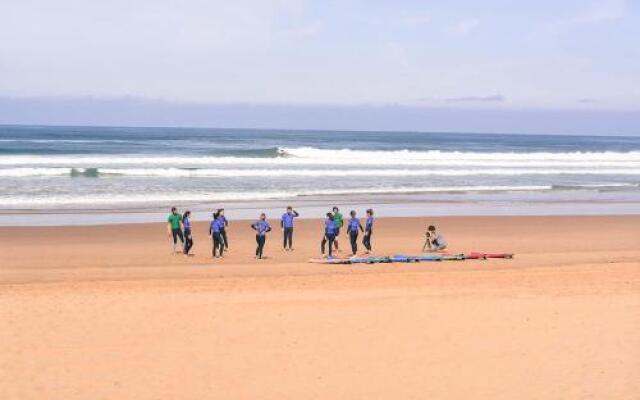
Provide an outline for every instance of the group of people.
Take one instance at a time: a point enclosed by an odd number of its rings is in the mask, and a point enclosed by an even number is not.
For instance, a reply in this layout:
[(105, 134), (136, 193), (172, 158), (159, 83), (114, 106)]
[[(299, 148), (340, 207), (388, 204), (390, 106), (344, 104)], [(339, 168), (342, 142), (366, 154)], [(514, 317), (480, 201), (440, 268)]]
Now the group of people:
[[(352, 257), (357, 255), (359, 234), (363, 233), (362, 244), (365, 249), (364, 253), (369, 254), (372, 250), (371, 241), (375, 219), (373, 209), (366, 209), (366, 219), (364, 227), (355, 210), (351, 210), (346, 225), (343, 216), (338, 207), (334, 207), (327, 214), (322, 226), (323, 232), (320, 247), (323, 257), (332, 257), (334, 252), (339, 252), (339, 236), (343, 227), (346, 226), (346, 235), (349, 239)], [(167, 220), (167, 228), (173, 244), (173, 253), (177, 254), (177, 244), (180, 239), (184, 256), (189, 256), (193, 245), (191, 214), (190, 210), (180, 214), (176, 207), (172, 207)], [(218, 258), (223, 257), (224, 252), (229, 250), (229, 240), (226, 232), (229, 222), (224, 214), (224, 209), (218, 209), (213, 213), (209, 228), (209, 234), (212, 244), (212, 258)], [(279, 220), (283, 235), (283, 251), (293, 251), (294, 219), (301, 215), (289, 206)], [(259, 219), (250, 226), (255, 232), (257, 244), (255, 254), (256, 259), (262, 259), (267, 235), (272, 230), (265, 213), (261, 213)], [(423, 251), (440, 251), (445, 249), (447, 245), (442, 234), (437, 232), (435, 226), (430, 225), (427, 230)]]
[[(349, 238), (353, 257), (357, 254), (358, 245), (357, 243), (360, 231), (364, 234), (362, 242), (365, 248), (365, 254), (369, 254), (372, 249), (371, 244), (371, 238), (373, 231), (374, 218), (373, 215), (373, 209), (367, 209), (365, 227), (363, 228), (355, 210), (350, 210), (350, 218), (346, 226), (346, 233)], [(333, 254), (333, 250), (339, 251), (339, 237), (341, 229), (344, 224), (343, 216), (340, 212), (338, 207), (333, 207), (332, 211), (327, 213), (323, 226), (324, 230), (324, 235), (321, 244), (321, 251), (322, 255), (331, 257)], [(326, 248), (329, 252), (324, 252)]]

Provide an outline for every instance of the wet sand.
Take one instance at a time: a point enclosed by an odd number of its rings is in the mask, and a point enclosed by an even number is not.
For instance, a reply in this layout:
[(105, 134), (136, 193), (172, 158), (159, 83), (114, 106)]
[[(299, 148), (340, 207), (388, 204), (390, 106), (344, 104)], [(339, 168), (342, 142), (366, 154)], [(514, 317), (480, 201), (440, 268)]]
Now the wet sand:
[[(84, 399), (88, 398), (183, 399), (391, 398), (482, 399), (598, 398), (635, 400), (640, 394), (640, 216), (595, 217), (503, 217), (381, 218), (377, 222), (373, 240), (375, 254), (418, 253), (427, 223), (440, 226), (454, 251), (516, 252), (516, 259), (412, 264), (329, 266), (306, 263), (307, 258), (319, 256), (320, 220), (300, 220), (295, 231), (295, 253), (281, 251), (281, 232), (276, 228), (267, 239), (266, 260), (253, 260), (255, 240), (247, 221), (232, 221), (229, 229), (231, 252), (223, 260), (211, 260), (205, 222), (196, 224), (194, 257), (173, 256), (164, 224), (147, 224), (69, 227), (0, 228), (0, 355), (0, 399)], [(346, 250), (348, 242), (343, 234), (340, 245)]]

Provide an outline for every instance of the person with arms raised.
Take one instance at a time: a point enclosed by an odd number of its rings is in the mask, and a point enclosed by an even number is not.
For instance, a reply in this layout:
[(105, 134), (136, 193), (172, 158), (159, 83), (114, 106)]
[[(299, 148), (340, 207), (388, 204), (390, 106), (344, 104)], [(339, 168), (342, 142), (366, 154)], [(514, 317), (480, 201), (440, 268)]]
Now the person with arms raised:
[(281, 216), (281, 227), (283, 231), (283, 246), (285, 251), (293, 251), (292, 243), (293, 241), (293, 235), (294, 219), (300, 215), (297, 211), (293, 210), (291, 206), (288, 206), (285, 213)]

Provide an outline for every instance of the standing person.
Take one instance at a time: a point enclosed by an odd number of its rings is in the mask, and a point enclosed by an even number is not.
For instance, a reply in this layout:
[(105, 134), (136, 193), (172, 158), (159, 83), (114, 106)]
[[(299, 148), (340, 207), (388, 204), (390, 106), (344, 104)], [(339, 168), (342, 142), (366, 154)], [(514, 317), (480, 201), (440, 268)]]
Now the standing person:
[(213, 214), (213, 218), (210, 225), (209, 234), (212, 240), (212, 258), (218, 258), (223, 256), (224, 245), (221, 233), (221, 226), (222, 224), (218, 212)]
[(364, 232), (364, 230), (359, 220), (356, 216), (356, 211), (352, 210), (350, 213), (350, 217), (351, 217), (347, 226), (347, 234), (349, 237), (353, 256), (356, 256), (357, 250), (357, 242), (359, 231)]
[(193, 245), (192, 232), (192, 226), (190, 218), (191, 213), (188, 209), (183, 215), (182, 220), (184, 231), (184, 247), (183, 252), (185, 256), (189, 256), (189, 252)]
[(266, 240), (266, 233), (271, 231), (272, 229), (270, 225), (266, 220), (266, 214), (261, 212), (260, 219), (250, 226), (256, 231), (256, 240), (257, 244), (256, 253), (256, 259), (262, 259), (263, 253), (264, 248)]
[(224, 209), (218, 209), (218, 215), (219, 215), (218, 219), (220, 219), (221, 223), (221, 230), (220, 232), (224, 247), (224, 248), (227, 252), (229, 249), (229, 244), (226, 229), (229, 225), (228, 221), (224, 215)]
[(167, 221), (167, 230), (170, 237), (172, 237), (173, 247), (173, 253), (175, 256), (176, 252), (177, 239), (180, 238), (181, 243), (183, 246), (185, 242), (182, 230), (182, 215), (178, 212), (176, 207), (171, 207), (171, 214), (169, 214)]
[(363, 240), (362, 242), (366, 249), (365, 254), (369, 254), (372, 248), (371, 245), (371, 240), (372, 230), (374, 222), (373, 211), (372, 209), (366, 209), (367, 218)]
[(324, 222), (324, 235), (321, 244), (321, 248), (322, 256), (325, 257), (325, 246), (328, 241), (328, 257), (332, 256), (333, 243), (335, 239), (336, 235), (336, 227), (334, 214), (330, 212), (326, 214), (326, 218)]
[(336, 226), (335, 237), (334, 243), (336, 252), (339, 252), (338, 237), (340, 233), (340, 230), (343, 225), (343, 215), (339, 212), (339, 208), (335, 205), (333, 208), (334, 221)]
[(292, 245), (294, 221), (294, 218), (299, 217), (299, 213), (297, 211), (293, 210), (291, 206), (288, 206), (285, 213), (282, 215), (280, 223), (283, 231), (283, 246), (285, 251), (293, 251)]

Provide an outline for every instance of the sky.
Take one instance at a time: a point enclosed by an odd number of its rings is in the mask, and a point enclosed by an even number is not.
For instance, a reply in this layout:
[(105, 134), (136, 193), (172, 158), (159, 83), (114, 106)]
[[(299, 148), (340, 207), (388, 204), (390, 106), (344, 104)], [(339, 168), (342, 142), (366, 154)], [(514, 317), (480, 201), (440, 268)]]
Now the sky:
[[(370, 128), (373, 115), (381, 125), (402, 129), (496, 131), (503, 129), (531, 132), (640, 134), (640, 0), (486, 1), (274, 0), (195, 1), (131, 0), (90, 1), (86, 0), (0, 0), (0, 123), (161, 124), (190, 124), (188, 115), (202, 114), (193, 125), (245, 126), (250, 120), (254, 126), (316, 128), (341, 115), (330, 128)], [(402, 118), (423, 112), (412, 125)], [(134, 110), (143, 110), (146, 116), (136, 119)], [(207, 106), (216, 117), (206, 120)], [(505, 119), (514, 120), (512, 126), (504, 126)], [(268, 117), (276, 109), (279, 118)], [(225, 117), (224, 110), (238, 119)], [(550, 123), (540, 123), (547, 115)]]

